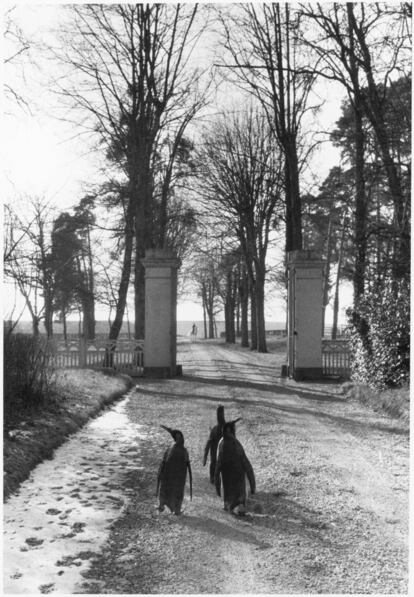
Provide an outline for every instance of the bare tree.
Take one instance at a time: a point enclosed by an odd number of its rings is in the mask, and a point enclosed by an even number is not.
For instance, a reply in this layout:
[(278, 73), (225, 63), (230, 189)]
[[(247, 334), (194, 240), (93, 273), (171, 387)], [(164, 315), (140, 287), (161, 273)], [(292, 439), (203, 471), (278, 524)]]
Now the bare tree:
[(282, 210), (282, 159), (264, 114), (252, 109), (239, 116), (227, 114), (206, 133), (204, 144), (199, 157), (200, 168), (198, 184), (207, 210), (210, 214), (214, 208), (218, 215), (215, 222), (226, 222), (226, 228), (240, 244), (249, 277), (252, 303), (257, 308), (252, 318), (252, 329), (257, 325), (257, 346), (252, 338), (252, 347), (266, 353), (265, 321), (264, 314), (264, 289), (266, 273), (266, 258), (271, 229), (275, 222), (277, 212)]
[(302, 58), (297, 38), (297, 18), (295, 10), (290, 7), (288, 3), (256, 4), (251, 3), (238, 6), (236, 10), (221, 18), (225, 38), (224, 45), (227, 52), (222, 61), (230, 73), (230, 78), (254, 95), (263, 106), (273, 133), (283, 151), (284, 159), (284, 179), (286, 223), (286, 251), (302, 249), (302, 234), (300, 188), (299, 177), (301, 168), (306, 159), (304, 154), (301, 158), (301, 128), (304, 115), (309, 108), (308, 99), (315, 77), (312, 73), (300, 71), (298, 64)]
[[(135, 244), (134, 274), (135, 302), (135, 337), (144, 337), (144, 269), (141, 261), (147, 248), (165, 244), (166, 205), (171, 174), (178, 147), (187, 126), (203, 103), (203, 92), (199, 90), (200, 73), (190, 66), (191, 53), (203, 29), (194, 25), (198, 10), (197, 5), (139, 4), (135, 5), (119, 4), (114, 5), (83, 5), (70, 8), (75, 17), (75, 27), (70, 29), (64, 37), (66, 51), (58, 56), (75, 73), (70, 85), (67, 80), (60, 85), (60, 94), (88, 116), (83, 123), (89, 132), (98, 132), (107, 156), (122, 168), (127, 178), (127, 198), (126, 215), (133, 220)], [(167, 134), (174, 139), (168, 159), (168, 164), (158, 212), (155, 204), (153, 162), (154, 154)], [(126, 264), (125, 283), (131, 262)]]
[(30, 111), (29, 105), (27, 101), (17, 89), (13, 82), (13, 77), (18, 69), (20, 73), (24, 73), (23, 66), (24, 60), (27, 56), (30, 49), (30, 45), (29, 41), (17, 23), (14, 14), (16, 6), (12, 6), (5, 11), (3, 20), (4, 30), (3, 38), (5, 51), (3, 60), (5, 72), (7, 68), (7, 76), (5, 77), (4, 90), (5, 98), (16, 104), (21, 108)]
[[(52, 213), (51, 207), (39, 198), (25, 199), (26, 215), (20, 215), (8, 208), (13, 220), (13, 228), (11, 240), (8, 244), (5, 272), (6, 276), (14, 280), (25, 301), (32, 318), (34, 335), (39, 335), (39, 324), (43, 318), (48, 337), (53, 336), (53, 302), (54, 294), (50, 247), (50, 232)], [(16, 239), (20, 239), (17, 243)]]

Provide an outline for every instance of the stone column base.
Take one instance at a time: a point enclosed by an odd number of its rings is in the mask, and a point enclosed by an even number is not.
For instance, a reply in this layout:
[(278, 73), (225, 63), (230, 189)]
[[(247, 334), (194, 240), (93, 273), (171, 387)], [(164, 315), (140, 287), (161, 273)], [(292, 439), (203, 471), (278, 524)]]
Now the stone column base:
[(323, 370), (321, 367), (300, 367), (294, 369), (293, 376), (292, 376), (295, 381), (312, 380), (320, 380), (324, 379)]
[(165, 366), (160, 366), (144, 367), (144, 377), (148, 378), (161, 379), (172, 378), (178, 376), (182, 376), (182, 365), (176, 365), (175, 367)]
[(283, 378), (287, 378), (289, 375), (289, 369), (287, 364), (283, 364), (281, 370), (281, 377)]

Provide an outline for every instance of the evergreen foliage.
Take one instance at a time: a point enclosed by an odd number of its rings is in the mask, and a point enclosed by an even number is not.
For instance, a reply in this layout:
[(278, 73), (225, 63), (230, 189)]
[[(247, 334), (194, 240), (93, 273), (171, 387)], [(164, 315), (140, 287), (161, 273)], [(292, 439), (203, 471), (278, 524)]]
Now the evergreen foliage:
[(374, 388), (382, 389), (393, 387), (400, 387), (409, 381), (410, 309), (410, 297), (409, 284), (405, 281), (400, 281), (397, 286), (389, 284), (374, 288), (368, 292), (361, 298), (358, 310), (348, 310), (350, 339), (352, 359), (351, 363), (353, 380), (363, 382)]

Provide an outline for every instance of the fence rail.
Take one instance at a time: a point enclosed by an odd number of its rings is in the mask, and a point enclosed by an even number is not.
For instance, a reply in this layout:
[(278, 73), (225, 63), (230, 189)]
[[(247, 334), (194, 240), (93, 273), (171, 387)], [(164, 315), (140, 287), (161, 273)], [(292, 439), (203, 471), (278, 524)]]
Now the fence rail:
[(330, 340), (324, 339), (322, 342), (322, 354), (323, 374), (329, 376), (339, 376), (346, 379), (349, 379), (351, 374), (350, 367), (350, 350), (349, 343), (346, 339), (340, 340)]
[(53, 361), (55, 366), (65, 368), (109, 368), (135, 376), (143, 375), (144, 361), (144, 340), (128, 340), (122, 339), (115, 341), (104, 339), (96, 339), (93, 341), (87, 341), (83, 338), (60, 340), (52, 340), (51, 344), (53, 351)]

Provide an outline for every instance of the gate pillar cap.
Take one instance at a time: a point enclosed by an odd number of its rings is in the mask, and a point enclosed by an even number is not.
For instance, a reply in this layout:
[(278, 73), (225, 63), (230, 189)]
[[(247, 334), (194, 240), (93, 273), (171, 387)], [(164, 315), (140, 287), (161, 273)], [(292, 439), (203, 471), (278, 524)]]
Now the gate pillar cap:
[(181, 264), (181, 260), (177, 258), (174, 252), (168, 249), (161, 249), (158, 248), (154, 249), (147, 249), (145, 253), (145, 258), (140, 260), (145, 268), (149, 267), (158, 268), (156, 267), (163, 268), (168, 267), (175, 268), (179, 268)]
[(315, 267), (315, 266), (319, 267), (326, 262), (322, 259), (320, 253), (314, 250), (295, 250), (287, 252), (287, 262), (288, 266), (296, 265), (300, 263), (306, 264), (306, 266)]

